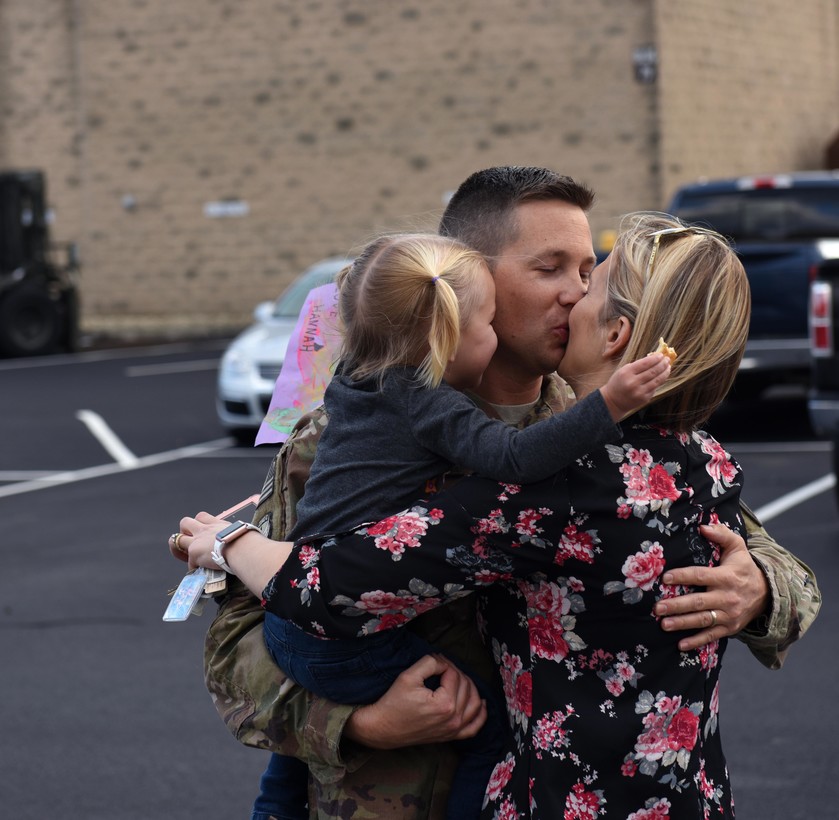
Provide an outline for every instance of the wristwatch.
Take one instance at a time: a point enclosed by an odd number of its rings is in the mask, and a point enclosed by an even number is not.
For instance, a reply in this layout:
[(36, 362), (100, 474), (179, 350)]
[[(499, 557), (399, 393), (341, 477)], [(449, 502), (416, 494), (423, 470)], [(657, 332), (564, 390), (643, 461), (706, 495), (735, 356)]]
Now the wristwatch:
[(223, 558), (223, 549), (227, 546), (234, 540), (249, 530), (260, 532), (259, 528), (253, 524), (244, 522), (240, 520), (231, 524), (216, 534), (214, 545), (211, 555), (212, 560), (223, 570), (231, 574), (235, 574)]

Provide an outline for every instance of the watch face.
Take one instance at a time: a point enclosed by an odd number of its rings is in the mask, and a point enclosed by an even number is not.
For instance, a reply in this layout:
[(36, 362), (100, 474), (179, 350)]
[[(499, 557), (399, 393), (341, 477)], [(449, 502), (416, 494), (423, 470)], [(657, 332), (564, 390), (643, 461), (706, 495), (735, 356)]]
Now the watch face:
[(231, 524), (216, 534), (216, 539), (222, 541), (228, 538), (242, 528), (246, 526), (243, 522), (238, 521)]

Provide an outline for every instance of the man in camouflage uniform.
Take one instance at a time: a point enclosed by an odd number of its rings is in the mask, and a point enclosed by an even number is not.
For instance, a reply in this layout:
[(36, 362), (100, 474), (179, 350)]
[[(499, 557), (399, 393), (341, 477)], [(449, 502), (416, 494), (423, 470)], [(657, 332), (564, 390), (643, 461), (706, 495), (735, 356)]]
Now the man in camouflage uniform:
[[(464, 695), (459, 704), (438, 703), (422, 684), (423, 678), (440, 672), (442, 666), (431, 659), (422, 660), (395, 683), (393, 700), (359, 708), (336, 704), (311, 695), (288, 680), (272, 662), (263, 644), (261, 603), (233, 578), (204, 644), (206, 683), (218, 711), (234, 736), (244, 744), (300, 758), (310, 770), (310, 817), (324, 819), (416, 820), (443, 817), (455, 757), (443, 742), (468, 731), (475, 718), (474, 697)], [(821, 599), (812, 571), (773, 541), (746, 509), (749, 552), (726, 552), (719, 569), (683, 568), (677, 582), (704, 585), (707, 591), (669, 601), (665, 628), (702, 630), (686, 639), (692, 648), (733, 633), (769, 668), (779, 668), (790, 645), (806, 631), (819, 609)], [(454, 197), (441, 224), (441, 233), (457, 236), (489, 257), (496, 276), (498, 304), (512, 299), (492, 260), (514, 245), (524, 201), (555, 201), (551, 191), (531, 193), (559, 177), (542, 169), (489, 169), (468, 179)], [(272, 463), (253, 522), (269, 537), (281, 541), (293, 524), (321, 431), (328, 420), (317, 410), (301, 420)], [(417, 619), (416, 627), (429, 641), (458, 656), (480, 673), (491, 674), (491, 665), (475, 630), (471, 596)], [(539, 397), (513, 422), (521, 428), (567, 408), (573, 397), (566, 385), (545, 367)], [(494, 217), (487, 214), (487, 196), (495, 196), (500, 187), (520, 190)], [(514, 399), (491, 404), (475, 397), (488, 414), (497, 418)], [(516, 340), (504, 338), (503, 320), (497, 323), (500, 349), (506, 340), (513, 349)], [(462, 681), (456, 676), (443, 682), (454, 691)], [(710, 608), (718, 610), (719, 622), (710, 618)], [(478, 214), (485, 225), (474, 231)], [(535, 315), (523, 319), (538, 324)]]

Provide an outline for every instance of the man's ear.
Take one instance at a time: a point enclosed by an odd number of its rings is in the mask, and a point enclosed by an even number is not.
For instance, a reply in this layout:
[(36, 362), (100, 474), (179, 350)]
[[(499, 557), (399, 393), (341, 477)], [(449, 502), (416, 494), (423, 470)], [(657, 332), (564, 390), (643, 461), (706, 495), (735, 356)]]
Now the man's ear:
[(604, 352), (609, 358), (619, 358), (628, 344), (632, 333), (632, 327), (628, 319), (622, 316), (610, 322), (607, 330), (605, 347)]

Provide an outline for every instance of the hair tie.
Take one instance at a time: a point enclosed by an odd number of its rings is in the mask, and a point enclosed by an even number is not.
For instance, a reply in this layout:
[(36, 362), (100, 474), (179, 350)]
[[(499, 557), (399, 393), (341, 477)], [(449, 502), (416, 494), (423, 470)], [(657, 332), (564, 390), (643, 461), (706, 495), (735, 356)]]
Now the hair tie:
[(441, 277), (438, 275), (436, 275), (431, 278), (431, 283), (436, 285), (437, 280)]

